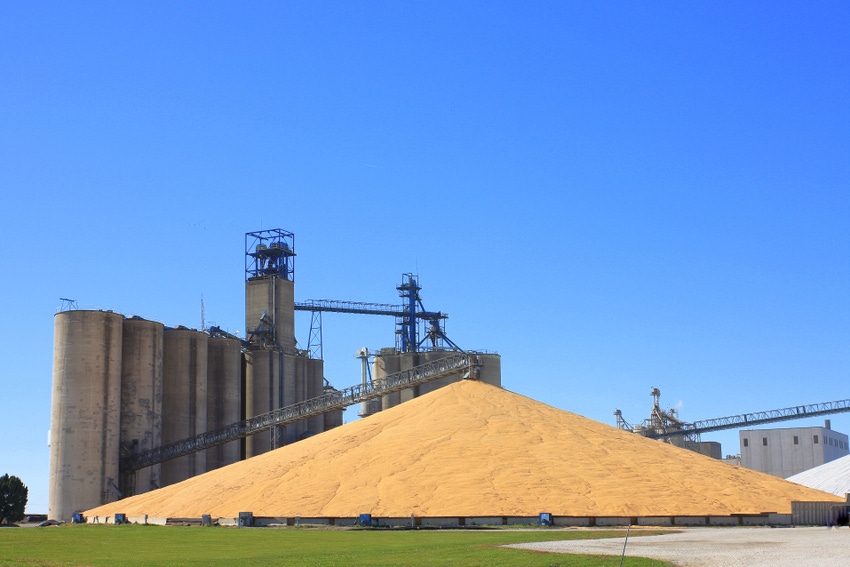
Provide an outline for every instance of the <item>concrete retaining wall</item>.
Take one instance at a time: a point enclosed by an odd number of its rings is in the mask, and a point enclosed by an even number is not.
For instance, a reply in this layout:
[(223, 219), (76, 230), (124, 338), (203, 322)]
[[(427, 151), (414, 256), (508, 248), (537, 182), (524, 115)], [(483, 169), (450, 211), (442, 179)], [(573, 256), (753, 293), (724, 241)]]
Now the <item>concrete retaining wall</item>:
[[(850, 504), (845, 505), (828, 502), (793, 502), (791, 514), (766, 513), (749, 515), (739, 514), (727, 516), (663, 516), (629, 517), (551, 516), (552, 525), (556, 527), (608, 527), (647, 526), (672, 527), (681, 526), (749, 526), (782, 525), (828, 525), (835, 522), (839, 515), (850, 516)], [(387, 518), (372, 516), (374, 524), (380, 527), (468, 528), (482, 526), (530, 526), (539, 524), (539, 516), (420, 517), (397, 517)], [(357, 525), (358, 518), (302, 517), (263, 517), (253, 516), (254, 527), (311, 525), (351, 527)], [(127, 516), (127, 523), (163, 525), (203, 525), (202, 518), (154, 518), (146, 516)], [(212, 523), (224, 526), (239, 526), (238, 518), (213, 518)], [(114, 516), (86, 518), (87, 523), (114, 523)]]
[(588, 517), (560, 516), (552, 516), (552, 522), (553, 526), (560, 527), (568, 527), (572, 526), (579, 527), (589, 527), (593, 525), (592, 518)]
[(600, 526), (625, 526), (632, 525), (637, 523), (637, 518), (625, 517), (596, 517), (593, 525)]
[(673, 517), (638, 517), (638, 526), (673, 526)]

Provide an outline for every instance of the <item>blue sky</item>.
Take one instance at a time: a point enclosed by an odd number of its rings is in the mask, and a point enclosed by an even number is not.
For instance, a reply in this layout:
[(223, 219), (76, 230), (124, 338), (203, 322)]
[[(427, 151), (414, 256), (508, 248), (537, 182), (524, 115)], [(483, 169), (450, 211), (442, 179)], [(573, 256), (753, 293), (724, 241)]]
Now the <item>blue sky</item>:
[[(419, 273), (426, 308), (448, 312), (447, 334), (462, 347), (499, 351), (505, 388), (612, 425), (615, 407), (633, 424), (649, 416), (652, 386), (689, 421), (850, 397), (847, 384), (850, 361), (850, 6), (845, 2), (344, 2), (0, 3), (0, 222), (4, 324), (1, 331), (0, 472), (19, 475), (30, 488), (30, 512), (46, 512), (53, 322), (62, 296), (89, 306), (197, 328), (203, 296), (207, 321), (242, 332), (244, 232), (280, 227), (296, 234), (296, 298), (396, 303), (401, 273)], [(339, 388), (360, 380), (356, 349), (394, 344), (392, 319), (327, 314), (324, 321), (326, 377)], [(724, 454), (739, 452), (735, 431), (704, 436), (722, 443)], [(831, 416), (834, 429), (850, 434), (850, 415)], [(296, 333), (305, 345), (310, 321), (299, 317)], [(787, 425), (821, 425), (821, 419)]]

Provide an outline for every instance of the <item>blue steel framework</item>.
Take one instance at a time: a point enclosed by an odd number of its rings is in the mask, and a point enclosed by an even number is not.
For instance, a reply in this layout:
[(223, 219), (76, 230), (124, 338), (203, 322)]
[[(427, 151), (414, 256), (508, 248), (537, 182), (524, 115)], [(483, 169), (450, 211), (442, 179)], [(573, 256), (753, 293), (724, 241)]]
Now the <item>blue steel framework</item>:
[[(322, 348), (321, 313), (326, 312), (371, 315), (391, 316), (396, 318), (397, 335), (396, 348), (401, 352), (417, 352), (421, 350), (445, 350), (447, 345), (451, 350), (463, 351), (445, 335), (444, 322), (448, 315), (439, 311), (433, 312), (425, 310), (419, 294), (420, 288), (415, 274), (403, 274), (402, 283), (396, 288), (404, 302), (400, 305), (332, 300), (309, 300), (295, 304), (295, 311), (307, 311), (312, 313), (310, 334), (307, 350), (315, 357), (321, 358)], [(418, 325), (419, 321), (427, 322), (428, 328), (420, 335)], [(430, 349), (424, 349), (426, 341), (430, 341)]]
[(246, 280), (265, 277), (276, 276), (294, 282), (294, 264), (296, 255), (294, 249), (294, 234), (280, 229), (270, 229), (270, 230), (245, 233), (245, 266)]

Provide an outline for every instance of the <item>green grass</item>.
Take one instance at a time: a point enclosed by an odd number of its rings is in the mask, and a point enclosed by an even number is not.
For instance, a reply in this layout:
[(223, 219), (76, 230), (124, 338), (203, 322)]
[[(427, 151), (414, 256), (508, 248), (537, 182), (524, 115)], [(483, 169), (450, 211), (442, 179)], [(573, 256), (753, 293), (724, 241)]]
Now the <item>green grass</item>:
[[(623, 536), (623, 531), (567, 531), (545, 530), (519, 531), (493, 530), (451, 530), (429, 531), (293, 529), (244, 529), (213, 527), (109, 526), (67, 525), (56, 528), (18, 528), (0, 529), (0, 566), (22, 565), (123, 567), (163, 565), (174, 566), (241, 565), (333, 566), (358, 567), (451, 565), (455, 566), (612, 567), (619, 565), (620, 557), (586, 556), (541, 553), (497, 547), (501, 544), (551, 540)], [(663, 567), (671, 564), (653, 560), (627, 557), (624, 564), (630, 567)]]

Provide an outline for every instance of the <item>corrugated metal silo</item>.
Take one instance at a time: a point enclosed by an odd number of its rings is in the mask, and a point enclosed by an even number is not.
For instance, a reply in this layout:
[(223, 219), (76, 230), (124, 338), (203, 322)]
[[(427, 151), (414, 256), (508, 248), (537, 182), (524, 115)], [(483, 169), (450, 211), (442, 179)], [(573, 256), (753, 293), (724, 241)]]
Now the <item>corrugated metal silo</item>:
[[(121, 413), (120, 418), (121, 430), (120, 441), (122, 454), (131, 454), (158, 448), (162, 443), (163, 352), (163, 338), (164, 326), (160, 323), (135, 317), (123, 320), (121, 399)], [(121, 489), (124, 497), (144, 493), (160, 487), (161, 464), (157, 464), (128, 475), (122, 475)]]
[[(241, 417), (241, 379), (242, 367), (241, 344), (239, 340), (224, 338), (210, 338), (208, 342), (207, 393), (207, 431), (216, 430), (239, 421)], [(206, 469), (210, 470), (240, 461), (240, 441), (234, 441), (229, 443), (211, 448), (206, 451)]]
[(73, 514), (118, 499), (119, 452), (123, 316), (112, 312), (81, 310), (72, 310), (55, 314), (55, 325), (51, 425), (48, 517), (67, 522)]
[[(199, 331), (182, 328), (164, 330), (163, 367), (163, 414), (162, 441), (163, 445), (200, 434), (206, 431), (207, 421), (207, 380), (208, 334)], [(173, 484), (206, 471), (205, 451), (200, 451), (195, 453), (162, 463), (161, 476), (163, 486)]]

